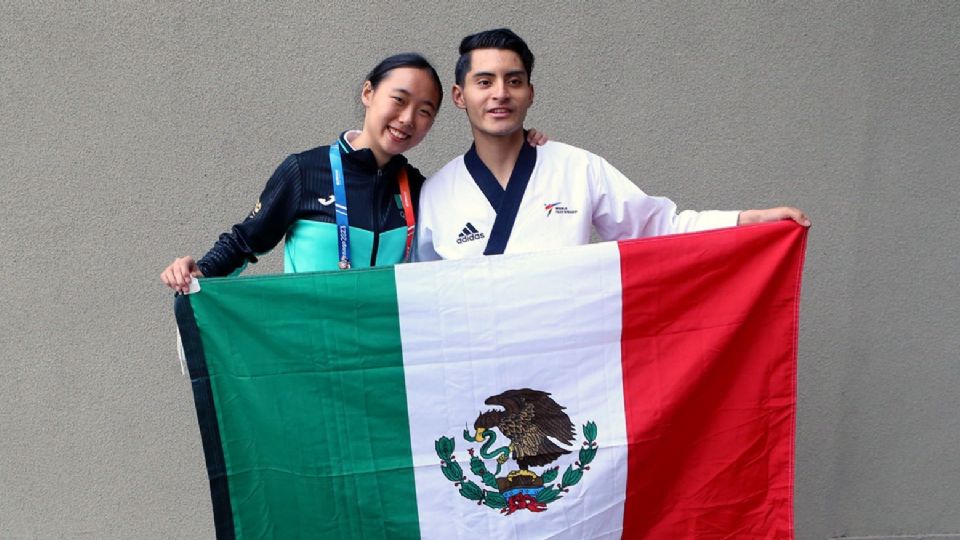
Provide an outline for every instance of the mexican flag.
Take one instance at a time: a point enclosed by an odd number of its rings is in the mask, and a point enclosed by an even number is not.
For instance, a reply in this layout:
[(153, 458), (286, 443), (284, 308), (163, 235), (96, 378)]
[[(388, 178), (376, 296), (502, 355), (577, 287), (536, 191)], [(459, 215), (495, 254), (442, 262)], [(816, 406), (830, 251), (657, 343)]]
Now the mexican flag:
[(592, 245), (557, 251), (336, 272), (201, 280), (199, 292), (176, 298), (176, 314), (191, 377), (210, 482), (217, 535), (221, 538), (531, 539), (536, 538), (792, 538), (798, 306), (806, 230), (788, 222), (672, 236)]

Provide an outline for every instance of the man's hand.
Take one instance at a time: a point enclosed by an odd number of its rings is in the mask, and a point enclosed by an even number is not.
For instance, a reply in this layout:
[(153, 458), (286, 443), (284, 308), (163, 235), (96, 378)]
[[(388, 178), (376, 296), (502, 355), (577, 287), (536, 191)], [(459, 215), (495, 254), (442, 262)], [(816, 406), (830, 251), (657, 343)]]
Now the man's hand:
[(549, 141), (549, 137), (545, 134), (534, 129), (529, 129), (527, 136), (527, 143), (534, 147), (543, 145)]
[(163, 284), (177, 292), (186, 294), (189, 290), (189, 286), (193, 277), (204, 277), (193, 258), (188, 256), (175, 259), (161, 274), (160, 278)]
[(804, 212), (799, 209), (791, 207), (778, 207), (774, 208), (757, 210), (747, 210), (740, 213), (738, 220), (738, 225), (743, 225), (759, 223), (772, 222), (787, 219), (791, 219), (802, 226), (807, 227), (811, 226), (811, 221)]

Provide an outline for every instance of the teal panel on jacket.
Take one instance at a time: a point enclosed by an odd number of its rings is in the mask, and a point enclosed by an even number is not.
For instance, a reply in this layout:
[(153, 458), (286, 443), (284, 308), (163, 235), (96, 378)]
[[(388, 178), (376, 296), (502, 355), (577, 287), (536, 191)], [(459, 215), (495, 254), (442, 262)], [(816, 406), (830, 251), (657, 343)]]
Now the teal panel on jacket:
[(391, 265), (403, 262), (406, 246), (406, 227), (401, 227), (380, 233), (377, 260), (377, 266)]
[[(284, 273), (338, 270), (337, 230), (335, 223), (328, 223), (305, 220), (299, 220), (288, 230), (284, 251)], [(406, 244), (406, 229), (403, 227), (380, 233), (377, 260), (377, 266), (396, 264), (402, 261)], [(353, 268), (369, 268), (374, 233), (366, 230), (350, 227), (350, 243), (352, 263)]]

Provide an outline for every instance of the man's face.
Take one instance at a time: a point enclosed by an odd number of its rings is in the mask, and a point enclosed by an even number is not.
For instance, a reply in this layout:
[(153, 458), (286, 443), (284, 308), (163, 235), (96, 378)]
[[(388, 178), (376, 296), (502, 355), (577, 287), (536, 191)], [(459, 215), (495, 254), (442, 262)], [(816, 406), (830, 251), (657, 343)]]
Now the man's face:
[(534, 92), (519, 55), (510, 50), (492, 49), (478, 49), (471, 52), (471, 68), (465, 75), (463, 85), (455, 85), (451, 94), (457, 107), (466, 110), (469, 121), (476, 135), (481, 133), (493, 136), (509, 136), (522, 129), (528, 108), (532, 105)]

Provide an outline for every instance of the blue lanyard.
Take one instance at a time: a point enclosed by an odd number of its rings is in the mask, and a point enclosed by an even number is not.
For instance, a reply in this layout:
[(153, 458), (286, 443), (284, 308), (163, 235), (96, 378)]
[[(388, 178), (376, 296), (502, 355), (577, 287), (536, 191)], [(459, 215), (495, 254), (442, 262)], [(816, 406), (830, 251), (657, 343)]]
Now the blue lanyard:
[(342, 270), (349, 269), (351, 265), (349, 226), (347, 210), (347, 202), (342, 162), (338, 143), (330, 145), (329, 156), (333, 178), (335, 206), (335, 213), (338, 235), (338, 267)]
[[(329, 156), (333, 178), (335, 213), (338, 235), (338, 266), (342, 271), (351, 268), (350, 236), (345, 183), (345, 176), (343, 170), (339, 140), (330, 146)], [(407, 262), (410, 258), (415, 228), (415, 218), (408, 178), (406, 170), (401, 168), (397, 178), (404, 217), (407, 225), (407, 236), (404, 256), (403, 260)]]

